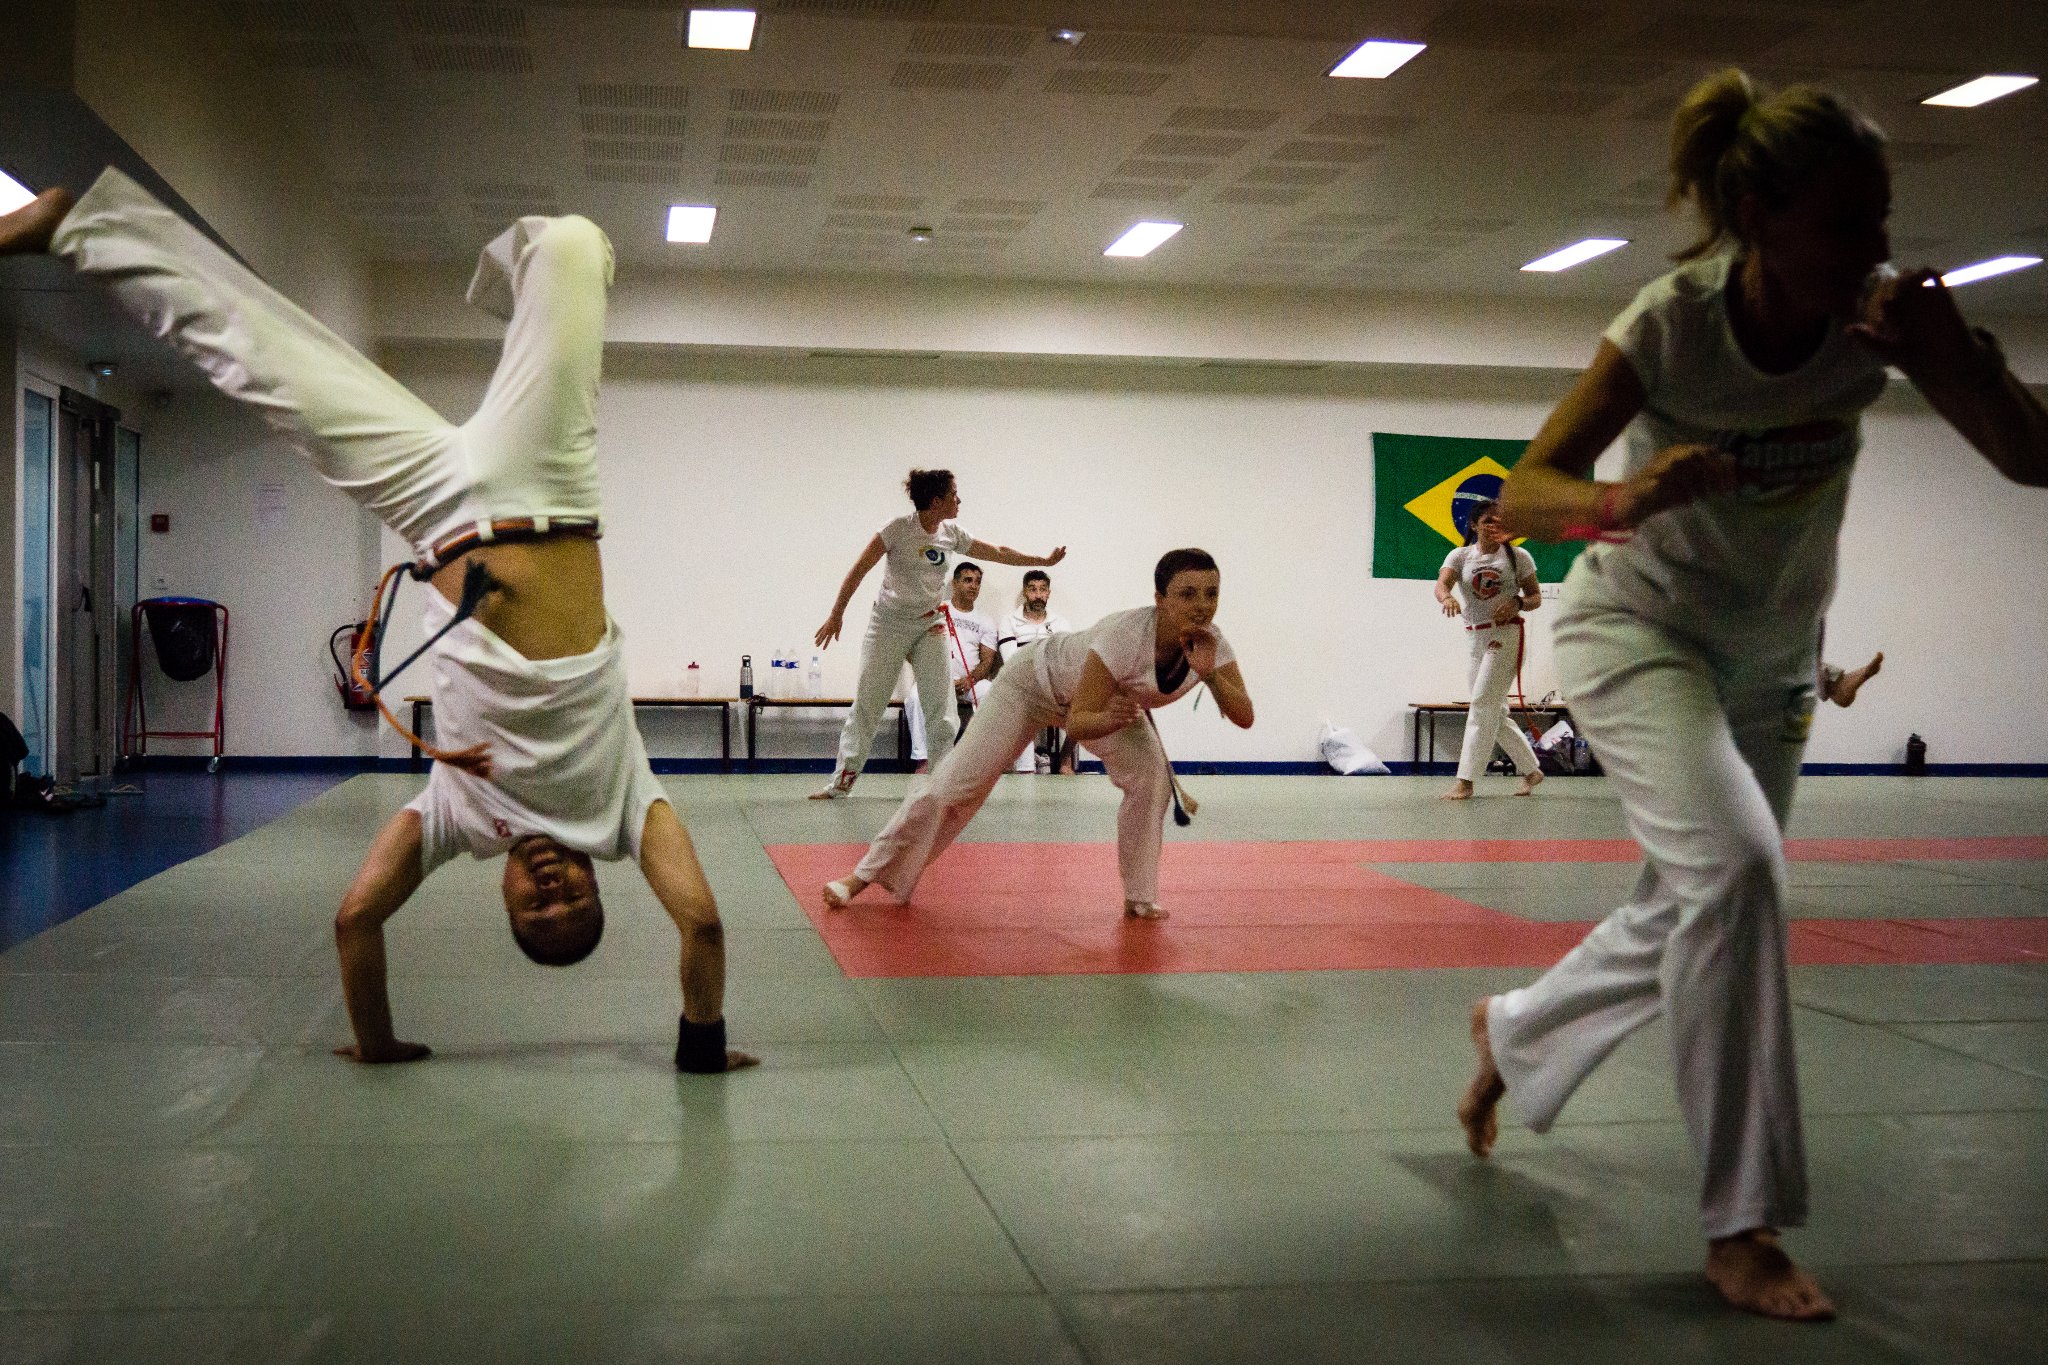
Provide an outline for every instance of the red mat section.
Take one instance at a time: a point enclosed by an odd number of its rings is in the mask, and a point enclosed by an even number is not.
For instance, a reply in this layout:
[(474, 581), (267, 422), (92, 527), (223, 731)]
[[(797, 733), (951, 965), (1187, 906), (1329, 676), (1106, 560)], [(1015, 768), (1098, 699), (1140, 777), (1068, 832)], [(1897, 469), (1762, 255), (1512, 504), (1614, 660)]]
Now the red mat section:
[[(911, 905), (897, 906), (877, 887), (846, 911), (826, 912), (818, 888), (851, 868), (865, 850), (863, 845), (776, 845), (766, 850), (845, 972), (851, 977), (898, 977), (1477, 967), (1546, 968), (1578, 941), (1592, 924), (1529, 922), (1372, 869), (1365, 862), (1608, 862), (1636, 860), (1635, 846), (1622, 841), (1383, 841), (1171, 843), (1164, 852), (1160, 898), (1173, 912), (1166, 922), (1123, 920), (1113, 844), (969, 843), (956, 845), (927, 872)], [(2048, 961), (2048, 918), (1923, 920), (1807, 920), (1794, 923), (1790, 951), (1795, 964), (2000, 963)], [(1803, 861), (2048, 858), (2048, 839), (1878, 840), (1794, 840), (1792, 856)]]

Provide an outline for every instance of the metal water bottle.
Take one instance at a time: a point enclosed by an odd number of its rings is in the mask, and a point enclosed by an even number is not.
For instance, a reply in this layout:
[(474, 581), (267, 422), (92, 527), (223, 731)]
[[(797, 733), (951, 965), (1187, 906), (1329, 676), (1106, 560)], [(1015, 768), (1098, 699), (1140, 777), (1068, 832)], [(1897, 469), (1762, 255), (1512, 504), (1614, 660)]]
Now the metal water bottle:
[(753, 672), (750, 655), (743, 653), (740, 671), (739, 690), (739, 697), (744, 700), (754, 697)]
[(1904, 772), (1909, 775), (1924, 775), (1927, 769), (1926, 760), (1926, 743), (1917, 733), (1911, 733), (1906, 743)]

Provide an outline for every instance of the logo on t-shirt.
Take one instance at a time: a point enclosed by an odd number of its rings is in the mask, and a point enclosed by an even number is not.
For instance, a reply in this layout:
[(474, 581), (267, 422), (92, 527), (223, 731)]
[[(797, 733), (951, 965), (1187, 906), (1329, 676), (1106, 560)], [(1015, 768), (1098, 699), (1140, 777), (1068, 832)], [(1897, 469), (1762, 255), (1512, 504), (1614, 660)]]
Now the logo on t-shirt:
[(1728, 432), (1719, 443), (1735, 458), (1740, 479), (1739, 496), (1750, 501), (1789, 501), (1826, 485), (1848, 468), (1858, 451), (1856, 424), (1836, 419), (1822, 419), (1756, 433)]
[(946, 553), (937, 546), (926, 546), (922, 553), (926, 562), (935, 565), (943, 563)]
[(1504, 576), (1499, 569), (1487, 565), (1475, 571), (1471, 579), (1471, 584), (1474, 594), (1482, 600), (1488, 600), (1498, 595), (1504, 586)]

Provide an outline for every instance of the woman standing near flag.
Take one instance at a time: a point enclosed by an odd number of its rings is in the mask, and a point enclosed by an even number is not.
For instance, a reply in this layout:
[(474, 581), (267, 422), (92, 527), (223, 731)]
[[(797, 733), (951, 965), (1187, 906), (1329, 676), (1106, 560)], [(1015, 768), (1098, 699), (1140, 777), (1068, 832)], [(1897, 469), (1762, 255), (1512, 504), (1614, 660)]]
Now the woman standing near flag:
[(1508, 542), (1497, 499), (1480, 500), (1469, 515), (1466, 545), (1454, 548), (1445, 558), (1434, 593), (1445, 617), (1462, 617), (1471, 655), (1470, 702), (1456, 781), (1442, 799), (1465, 800), (1473, 795), (1476, 778), (1483, 774), (1498, 742), (1523, 780), (1514, 795), (1529, 796), (1543, 779), (1530, 741), (1508, 713), (1508, 693), (1520, 671), (1525, 643), (1522, 614), (1537, 609), (1543, 601), (1532, 555)]
[[(1496, 1139), (1496, 1103), (1507, 1094), (1533, 1130), (1546, 1130), (1576, 1087), (1628, 1033), (1661, 1014), (1669, 1023), (1680, 1105), (1705, 1170), (1701, 1199), (1709, 1281), (1735, 1307), (1782, 1319), (1831, 1318), (1828, 1296), (1779, 1246), (1779, 1229), (1805, 1222), (1807, 1187), (1788, 998), (1782, 837), (1812, 711), (1818, 626), (1833, 589), (1837, 543), (1864, 410), (1877, 400), (1894, 365), (1992, 466), (2021, 485), (2048, 486), (2048, 412), (2011, 374), (1990, 334), (1971, 330), (1931, 271), (1889, 272), (1890, 177), (1882, 133), (1834, 96), (1802, 87), (1763, 97), (1740, 71), (1727, 70), (1695, 87), (1673, 119), (1671, 203), (1693, 202), (1705, 229), (1676, 270), (1651, 283), (1608, 329), (1591, 366), (1553, 414), (1505, 484), (1502, 511), (1516, 532), (1544, 539), (1596, 538), (1568, 575), (1554, 640), (1571, 712), (1598, 752), (1646, 862), (1633, 896), (1537, 983), (1479, 1003), (1471, 1023), (1480, 1066), (1458, 1110), (1471, 1150), (1484, 1157)], [(1629, 476), (1611, 484), (1589, 478), (1597, 455), (1626, 432)]]

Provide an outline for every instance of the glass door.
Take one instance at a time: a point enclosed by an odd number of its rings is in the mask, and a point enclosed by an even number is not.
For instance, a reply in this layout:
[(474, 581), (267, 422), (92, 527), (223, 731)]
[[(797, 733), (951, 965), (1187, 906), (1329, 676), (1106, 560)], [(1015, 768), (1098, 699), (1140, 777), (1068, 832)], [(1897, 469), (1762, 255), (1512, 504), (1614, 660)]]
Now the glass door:
[(23, 771), (46, 776), (51, 770), (52, 726), (51, 700), (52, 664), (55, 636), (53, 608), (53, 507), (55, 448), (55, 402), (52, 396), (31, 389), (24, 392), (23, 427), (22, 615), (20, 640), (23, 714), (19, 723), (29, 750)]

